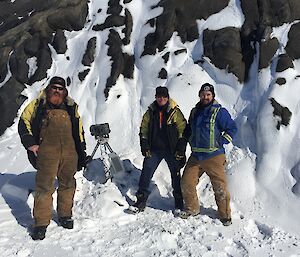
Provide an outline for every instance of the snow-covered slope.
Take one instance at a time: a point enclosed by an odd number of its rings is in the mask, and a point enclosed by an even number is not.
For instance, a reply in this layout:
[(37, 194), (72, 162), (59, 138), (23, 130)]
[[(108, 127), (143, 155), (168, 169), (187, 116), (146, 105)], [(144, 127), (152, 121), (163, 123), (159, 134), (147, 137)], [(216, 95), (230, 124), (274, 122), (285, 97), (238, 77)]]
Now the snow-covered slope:
[[(68, 232), (57, 226), (55, 213), (44, 241), (34, 243), (28, 234), (28, 229), (32, 223), (31, 212), (33, 205), (34, 178), (35, 172), (27, 160), (25, 152), (18, 137), (16, 123), (0, 138), (0, 191), (0, 250), (3, 256), (210, 256), (300, 256), (300, 222), (299, 218), (300, 202), (300, 154), (298, 150), (299, 138), (299, 89), (297, 82), (300, 67), (298, 62), (294, 63), (295, 67), (280, 74), (275, 72), (273, 65), (257, 73), (258, 60), (254, 61), (247, 84), (240, 84), (234, 76), (216, 68), (206, 58), (199, 64), (194, 63), (202, 54), (201, 38), (193, 42), (183, 44), (175, 32), (167, 44), (167, 48), (153, 56), (141, 56), (146, 35), (154, 30), (146, 21), (162, 13), (161, 7), (151, 8), (157, 1), (132, 1), (126, 5), (133, 17), (133, 30), (130, 43), (122, 50), (136, 57), (134, 79), (126, 79), (121, 75), (106, 100), (103, 93), (112, 62), (107, 54), (108, 47), (105, 43), (108, 37), (108, 30), (94, 32), (91, 27), (104, 21), (106, 17), (105, 9), (108, 1), (91, 0), (89, 6), (89, 21), (83, 30), (76, 32), (66, 32), (68, 50), (63, 56), (52, 51), (53, 65), (48, 71), (48, 76), (59, 75), (72, 78), (69, 93), (79, 104), (88, 143), (87, 153), (91, 153), (96, 143), (94, 138), (88, 134), (91, 124), (109, 122), (111, 130), (109, 143), (124, 161), (126, 171), (104, 184), (100, 182), (103, 171), (98, 151), (87, 175), (80, 172), (76, 175), (78, 185), (74, 209), (75, 229)], [(154, 99), (155, 86), (163, 85), (168, 87), (172, 98), (176, 100), (187, 119), (191, 109), (198, 101), (198, 90), (205, 81), (214, 84), (218, 101), (227, 108), (236, 121), (239, 129), (239, 134), (233, 145), (226, 148), (228, 161), (227, 172), (232, 199), (233, 226), (223, 227), (217, 218), (216, 207), (212, 190), (208, 177), (204, 176), (199, 183), (199, 194), (202, 208), (200, 217), (182, 220), (173, 216), (173, 203), (169, 172), (164, 162), (159, 166), (151, 185), (152, 191), (146, 211), (135, 216), (123, 212), (134, 199), (143, 159), (140, 153), (138, 135), (141, 118), (147, 107)], [(240, 27), (244, 18), (234, 0), (230, 2), (229, 7), (207, 19), (198, 21), (199, 35), (207, 28), (220, 29), (222, 25)], [(97, 39), (95, 59), (85, 80), (81, 83), (76, 75), (85, 69), (81, 62), (88, 40), (93, 37)], [(273, 116), (273, 108), (268, 100), (271, 96), (293, 113), (290, 124), (276, 129), (278, 119)], [(23, 92), (28, 98), (20, 110), (31, 100), (37, 96), (40, 89), (46, 86), (46, 80), (35, 83)], [(282, 45), (286, 44), (285, 38), (287, 26), (272, 31)], [(162, 67), (168, 71), (168, 80), (156, 77)], [(287, 82), (283, 87), (274, 82), (277, 77), (284, 77)], [(170, 51), (169, 61), (166, 65), (161, 56)], [(186, 49), (179, 54), (174, 52), (181, 49)], [(226, 24), (217, 21), (226, 20)], [(56, 202), (54, 194), (54, 210)], [(98, 13), (100, 7), (104, 10)]]

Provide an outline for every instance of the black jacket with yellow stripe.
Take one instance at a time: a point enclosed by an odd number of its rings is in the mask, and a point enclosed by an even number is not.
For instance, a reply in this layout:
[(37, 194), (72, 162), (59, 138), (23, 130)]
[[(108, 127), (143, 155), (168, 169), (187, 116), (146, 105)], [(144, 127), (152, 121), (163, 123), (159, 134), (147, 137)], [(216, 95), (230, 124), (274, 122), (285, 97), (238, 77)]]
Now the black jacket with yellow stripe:
[[(183, 137), (183, 133), (185, 129), (186, 125), (186, 121), (176, 102), (169, 98), (169, 104), (167, 110), (166, 126), (167, 136), (170, 148), (171, 153), (175, 153), (175, 151), (179, 150), (185, 153), (186, 142), (181, 143), (181, 149), (178, 149), (178, 144), (180, 139), (184, 139)], [(152, 150), (152, 143), (153, 139), (154, 119), (154, 113), (157, 107), (156, 107), (155, 100), (148, 108), (147, 112), (143, 116), (140, 128), (140, 136), (142, 152), (143, 152), (143, 141), (146, 140), (149, 146), (149, 150)]]
[[(18, 132), (20, 136), (22, 144), (26, 148), (29, 160), (32, 165), (36, 168), (36, 158), (33, 152), (27, 149), (33, 145), (39, 145), (39, 141), (42, 122), (46, 115), (46, 96), (45, 91), (42, 91), (39, 97), (28, 104), (22, 113), (19, 121), (18, 128)], [(85, 167), (86, 157), (85, 148), (86, 150), (86, 145), (84, 137), (84, 133), (81, 119), (78, 112), (78, 106), (68, 95), (65, 102), (66, 110), (69, 114), (72, 125), (72, 135), (74, 139), (76, 149), (78, 156), (78, 165), (77, 169), (79, 170), (83, 167)]]

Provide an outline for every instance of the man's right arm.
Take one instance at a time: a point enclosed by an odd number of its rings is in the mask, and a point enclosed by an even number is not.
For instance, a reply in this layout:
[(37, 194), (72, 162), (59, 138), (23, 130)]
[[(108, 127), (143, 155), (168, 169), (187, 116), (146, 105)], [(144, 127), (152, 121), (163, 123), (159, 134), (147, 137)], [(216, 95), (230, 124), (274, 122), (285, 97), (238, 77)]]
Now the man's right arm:
[(148, 136), (149, 132), (150, 114), (149, 110), (147, 110), (145, 114), (143, 116), (140, 128), (140, 134), (139, 132), (140, 140), (140, 144), (142, 155), (146, 157), (150, 157), (151, 156), (150, 147)]
[[(31, 122), (33, 114), (35, 110), (36, 102), (38, 100), (33, 100), (35, 101), (30, 102), (23, 111), (18, 124), (18, 132), (21, 139), (21, 141), (23, 145), (26, 149), (31, 150), (30, 147), (34, 146), (38, 146), (33, 135), (32, 131)], [(35, 147), (31, 149), (35, 150), (37, 148)]]

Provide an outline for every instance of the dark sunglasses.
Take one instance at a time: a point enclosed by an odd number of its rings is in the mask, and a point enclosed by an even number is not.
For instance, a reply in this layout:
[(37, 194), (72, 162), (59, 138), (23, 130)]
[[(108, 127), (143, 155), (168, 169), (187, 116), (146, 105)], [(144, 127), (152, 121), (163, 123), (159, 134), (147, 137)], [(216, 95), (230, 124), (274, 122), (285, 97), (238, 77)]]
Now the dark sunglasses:
[(53, 85), (52, 84), (51, 89), (55, 90), (59, 90), (60, 91), (64, 90), (64, 87), (60, 87)]

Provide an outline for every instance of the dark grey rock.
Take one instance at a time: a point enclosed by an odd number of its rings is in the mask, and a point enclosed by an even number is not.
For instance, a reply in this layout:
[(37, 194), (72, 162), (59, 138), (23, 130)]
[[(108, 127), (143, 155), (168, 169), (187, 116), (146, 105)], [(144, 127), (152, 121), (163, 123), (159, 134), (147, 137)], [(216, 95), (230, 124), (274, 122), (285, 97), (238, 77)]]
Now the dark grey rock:
[(3, 82), (6, 77), (8, 71), (7, 66), (7, 61), (9, 57), (10, 51), (11, 53), (12, 48), (8, 46), (6, 46), (1, 48), (0, 49), (0, 83)]
[(300, 23), (293, 24), (288, 34), (288, 42), (286, 48), (285, 47), (286, 52), (292, 60), (299, 59), (300, 57), (300, 49), (299, 45), (300, 39)]
[(92, 37), (94, 38), (89, 39), (86, 50), (83, 56), (82, 63), (83, 65), (87, 66), (91, 66), (91, 63), (94, 62), (95, 54), (96, 44), (97, 40), (96, 37)]
[(187, 53), (187, 49), (181, 49), (177, 50), (173, 53), (176, 55), (178, 55), (182, 53)]
[(40, 48), (40, 41), (41, 43), (40, 37), (40, 33), (36, 32), (30, 37), (26, 40), (24, 42), (24, 50), (26, 54), (30, 57), (36, 56)]
[(269, 66), (271, 61), (279, 46), (279, 42), (278, 42), (277, 38), (273, 38), (269, 40), (261, 43), (260, 48), (260, 54), (259, 65), (259, 69), (261, 69), (265, 68)]
[(21, 95), (21, 93), (24, 89), (24, 85), (16, 80), (15, 78), (11, 77), (9, 81), (4, 85), (0, 88), (0, 105), (1, 115), (0, 120), (1, 118), (0, 127), (0, 135), (2, 135), (7, 127), (11, 126), (12, 125), (15, 118), (20, 107), (25, 100), (25, 97)]
[(183, 42), (192, 41), (198, 38), (198, 32), (196, 20), (199, 19), (207, 19), (211, 15), (218, 12), (223, 9), (228, 5), (229, 0), (212, 0), (208, 1), (190, 0), (185, 0), (184, 5), (181, 0), (172, 0), (168, 1), (162, 1), (157, 5), (164, 8), (163, 13), (155, 19), (156, 27), (155, 32), (150, 34), (146, 37), (144, 50), (141, 56), (149, 54), (155, 54), (157, 49), (160, 51), (164, 49), (166, 43), (170, 38), (175, 30), (177, 32)]
[(241, 0), (241, 5), (243, 13), (245, 17), (245, 20), (243, 25), (241, 31), (243, 37), (248, 38), (252, 40), (255, 40), (256, 36), (256, 32), (259, 22), (260, 18), (259, 17), (259, 12), (257, 2), (258, 1)]
[(284, 78), (277, 78), (276, 83), (279, 85), (284, 85), (286, 83), (286, 79)]
[(66, 52), (67, 48), (67, 41), (63, 31), (64, 30), (58, 29), (55, 34), (52, 44), (54, 48), (58, 54), (64, 54)]
[(37, 81), (41, 80), (47, 76), (47, 70), (51, 67), (52, 61), (51, 56), (51, 52), (47, 43), (47, 41), (46, 41), (41, 44), (41, 48), (38, 53), (37, 58), (37, 64), (38, 68), (29, 80), (29, 84), (32, 84)]
[(293, 62), (291, 58), (286, 54), (281, 54), (280, 56), (279, 54), (278, 62), (276, 68), (276, 72), (281, 72), (289, 68), (294, 68)]
[(74, 30), (76, 31), (82, 29), (85, 23), (88, 11), (88, 7), (86, 1), (82, 1), (75, 7), (77, 8), (67, 8), (60, 10), (58, 10), (54, 13), (49, 15), (47, 19), (50, 28), (54, 29), (52, 30), (63, 29), (70, 30), (70, 31)]
[(290, 8), (289, 1), (285, 0), (258, 0), (258, 7), (260, 15), (260, 24), (263, 26), (279, 26), (290, 21), (291, 21), (292, 17), (291, 9)]
[(130, 42), (130, 37), (132, 32), (133, 22), (132, 16), (129, 10), (126, 7), (125, 12), (125, 27), (123, 31), (123, 32), (125, 35), (125, 36), (122, 41), (124, 45), (128, 45)]
[[(5, 106), (10, 112), (0, 117), (0, 125), (7, 126), (12, 123), (18, 109), (24, 100), (21, 94), (24, 87), (23, 83), (31, 84), (46, 77), (47, 71), (52, 65), (51, 53), (48, 44), (53, 43), (59, 54), (65, 52), (64, 40), (61, 35), (63, 30), (78, 30), (82, 28), (85, 22), (87, 14), (87, 0), (56, 0), (42, 1), (38, 0), (6, 1), (0, 1), (0, 45), (1, 49), (0, 54), (0, 80), (2, 83), (7, 74), (7, 64), (9, 60), (12, 77), (6, 84), (1, 87), (1, 102), (5, 101)], [(28, 79), (28, 67), (27, 60), (32, 57), (37, 57), (37, 71)], [(52, 39), (54, 34), (56, 34), (56, 38)], [(3, 129), (1, 129), (0, 136), (3, 132)], [(8, 53), (12, 53), (10, 57)]]
[(125, 25), (125, 17), (123, 16), (115, 15), (112, 15), (108, 16), (103, 24), (94, 25), (92, 29), (95, 31), (101, 31), (107, 28), (115, 27), (119, 27)]
[(291, 111), (286, 107), (281, 106), (274, 98), (271, 98), (270, 100), (273, 107), (274, 108), (273, 115), (276, 116), (280, 117), (280, 122), (279, 120), (276, 127), (279, 131), (281, 125), (288, 126), (290, 121), (290, 119), (292, 115)]
[(168, 73), (165, 68), (162, 68), (159, 73), (158, 76), (159, 78), (163, 79), (167, 79), (168, 75)]
[(108, 6), (109, 6), (107, 10), (107, 13), (110, 14), (115, 15), (119, 15), (121, 12), (123, 8), (119, 3), (119, 0), (111, 0), (108, 2)]
[(21, 83), (27, 83), (29, 79), (28, 77), (29, 67), (27, 63), (28, 56), (25, 54), (24, 50), (25, 49), (21, 47), (17, 49), (12, 53), (12, 54), (9, 61), (10, 69), (11, 72), (13, 77), (15, 77), (17, 81), (18, 81)]
[(78, 76), (78, 77), (81, 82), (85, 79), (88, 74), (90, 70), (91, 69), (85, 69), (85, 70), (79, 73)]
[(67, 86), (70, 86), (71, 82), (71, 81), (70, 77), (67, 77), (66, 82), (67, 82)]
[(165, 53), (162, 57), (165, 63), (167, 63), (169, 59), (170, 53), (171, 52), (166, 52), (168, 53)]
[(129, 55), (126, 53), (123, 54), (124, 61), (124, 65), (122, 73), (123, 74), (125, 78), (132, 79), (133, 79), (134, 72), (134, 68), (135, 60), (134, 55)]
[(107, 80), (106, 85), (104, 92), (106, 98), (108, 97), (109, 91), (112, 86), (115, 85), (116, 81), (119, 76), (123, 71), (124, 67), (124, 60), (121, 45), (122, 47), (122, 41), (119, 35), (115, 30), (111, 29), (107, 40), (106, 43), (109, 47), (108, 50), (108, 55), (111, 56), (112, 62), (111, 69), (111, 73)]
[(242, 51), (241, 47), (240, 32), (237, 28), (228, 27), (223, 29), (215, 31), (205, 30), (203, 34), (204, 55), (210, 58), (210, 59), (215, 66), (221, 69), (225, 69), (235, 74), (240, 82), (244, 81), (245, 71), (245, 66), (243, 60)]

